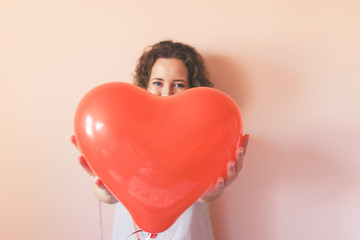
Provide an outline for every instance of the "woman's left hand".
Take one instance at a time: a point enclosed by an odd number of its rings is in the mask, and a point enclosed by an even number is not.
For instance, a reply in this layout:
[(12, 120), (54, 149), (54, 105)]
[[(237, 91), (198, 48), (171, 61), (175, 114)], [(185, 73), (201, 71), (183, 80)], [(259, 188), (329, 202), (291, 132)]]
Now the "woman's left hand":
[(218, 178), (217, 182), (213, 188), (212, 186), (211, 190), (210, 190), (203, 194), (199, 200), (201, 202), (209, 202), (217, 198), (222, 193), (225, 188), (226, 187), (230, 185), (237, 177), (243, 165), (243, 158), (246, 152), (247, 144), (248, 144), (249, 136), (250, 135), (246, 134), (242, 136), (242, 146), (241, 146), (236, 150), (236, 154), (235, 161), (229, 161), (227, 165), (227, 176), (224, 180), (222, 177)]

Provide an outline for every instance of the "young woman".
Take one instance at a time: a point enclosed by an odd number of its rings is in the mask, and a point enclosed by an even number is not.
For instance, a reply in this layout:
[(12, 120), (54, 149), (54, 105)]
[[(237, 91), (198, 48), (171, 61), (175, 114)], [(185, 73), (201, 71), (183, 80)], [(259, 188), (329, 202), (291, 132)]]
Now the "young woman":
[[(183, 43), (168, 41), (163, 41), (146, 48), (139, 60), (135, 70), (134, 79), (134, 84), (143, 88), (156, 95), (164, 97), (184, 91), (189, 88), (203, 86), (211, 87), (214, 85), (209, 81), (207, 72), (201, 55), (192, 47)], [(205, 239), (209, 240), (214, 239), (209, 216), (207, 203), (215, 199), (221, 194), (225, 187), (232, 183), (236, 178), (242, 166), (243, 157), (245, 153), (249, 135), (243, 135), (243, 146), (239, 147), (236, 152), (236, 159), (228, 163), (227, 170), (227, 179), (219, 178), (212, 190), (204, 194), (201, 198), (182, 214), (176, 222), (167, 230), (158, 235), (157, 240), (194, 240)], [(94, 193), (98, 199), (106, 203), (117, 203), (114, 224), (112, 240), (125, 240), (130, 234), (139, 229), (134, 224), (130, 215), (126, 209), (106, 188), (98, 179), (95, 179), (93, 186)], [(94, 175), (81, 155), (79, 159), (81, 165), (89, 174)], [(76, 145), (75, 138), (72, 136), (72, 142)]]

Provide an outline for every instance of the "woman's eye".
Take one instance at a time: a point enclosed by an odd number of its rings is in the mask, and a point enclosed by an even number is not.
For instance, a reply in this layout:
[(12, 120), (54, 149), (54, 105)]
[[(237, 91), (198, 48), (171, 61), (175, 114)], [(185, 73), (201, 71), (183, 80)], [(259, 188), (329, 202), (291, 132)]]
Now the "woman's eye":
[(185, 88), (185, 85), (182, 83), (177, 83), (173, 85), (175, 86), (173, 87), (180, 88)]
[(160, 82), (153, 82), (152, 84), (156, 86), (162, 86), (162, 83)]

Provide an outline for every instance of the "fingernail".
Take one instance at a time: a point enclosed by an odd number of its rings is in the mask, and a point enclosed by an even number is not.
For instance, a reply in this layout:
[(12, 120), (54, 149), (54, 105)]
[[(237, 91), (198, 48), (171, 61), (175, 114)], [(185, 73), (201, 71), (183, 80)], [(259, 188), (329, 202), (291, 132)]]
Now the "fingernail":
[(96, 176), (94, 180), (94, 182), (97, 186), (102, 187), (102, 182), (101, 182), (99, 177)]

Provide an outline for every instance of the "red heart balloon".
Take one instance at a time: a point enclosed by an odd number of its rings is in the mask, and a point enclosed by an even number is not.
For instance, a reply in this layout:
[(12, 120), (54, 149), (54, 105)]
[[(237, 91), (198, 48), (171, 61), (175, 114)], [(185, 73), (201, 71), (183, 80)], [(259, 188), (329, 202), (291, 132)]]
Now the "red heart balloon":
[(226, 176), (226, 166), (228, 161), (234, 159), (236, 148), (241, 144), (242, 124), (240, 112), (235, 102), (225, 94), (212, 88), (202, 87), (192, 88), (177, 94), (167, 97), (156, 96), (136, 86), (126, 83), (114, 82), (104, 84), (94, 88), (85, 95), (80, 102), (75, 113), (74, 126), (76, 140), (79, 148), (93, 171), (120, 202), (127, 208), (137, 225), (145, 231), (152, 233), (159, 233), (169, 228), (184, 211), (189, 207), (221, 176)]

